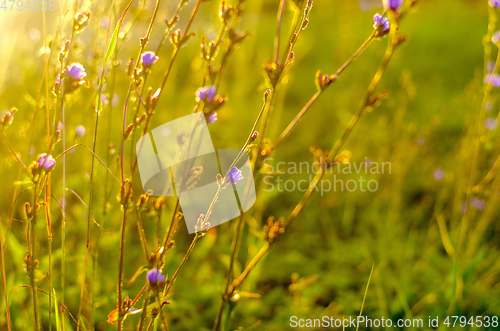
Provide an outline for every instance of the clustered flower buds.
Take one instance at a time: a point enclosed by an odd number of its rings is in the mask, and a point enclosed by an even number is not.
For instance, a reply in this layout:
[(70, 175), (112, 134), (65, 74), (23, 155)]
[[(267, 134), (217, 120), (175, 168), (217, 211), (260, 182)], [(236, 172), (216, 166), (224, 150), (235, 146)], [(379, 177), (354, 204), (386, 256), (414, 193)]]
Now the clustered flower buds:
[(59, 54), (59, 62), (62, 64), (68, 53), (70, 49), (71, 43), (69, 40), (66, 40), (64, 47)]
[(206, 221), (205, 220), (205, 216), (204, 214), (200, 214), (199, 219), (198, 217), (197, 223), (194, 227), (197, 234), (197, 236), (202, 236), (206, 235), (207, 232), (210, 227), (210, 222)]
[(316, 74), (315, 80), (316, 86), (320, 92), (321, 91), (322, 91), (327, 87), (333, 82), (335, 81), (334, 77), (329, 75), (323, 74), (318, 70)]
[(176, 31), (171, 34), (170, 38), (171, 42), (175, 49), (176, 48), (181, 48), (193, 35), (194, 37), (194, 33), (190, 33), (189, 35), (185, 36), (183, 36), (180, 29), (177, 29)]
[(74, 29), (75, 27), (75, 32), (79, 33), (80, 32), (87, 26), (90, 20), (90, 16), (91, 16), (90, 12), (81, 12), (83, 13), (76, 14), (74, 20), (75, 18), (75, 22)]
[(14, 118), (14, 114), (17, 110), (17, 108), (14, 108), (14, 107), (9, 110), (3, 110), (0, 114), (0, 124), (5, 128), (9, 126), (12, 122)]
[[(158, 88), (154, 94), (152, 95), (151, 96), (152, 90), (151, 88), (149, 91), (149, 93), (145, 100), (146, 106), (146, 112), (151, 116), (155, 108), (161, 93), (161, 88)], [(140, 118), (139, 122), (143, 121)]]
[[(27, 272), (31, 272), (32, 268), (33, 266), (36, 271), (37, 270), (39, 266), (39, 261), (37, 260), (32, 261), (31, 255), (29, 252), (25, 258), (25, 269)], [(33, 265), (32, 264), (33, 261)]]
[(285, 221), (282, 217), (277, 220), (276, 221), (274, 216), (270, 216), (268, 219), (267, 224), (264, 228), (264, 233), (265, 231), (267, 242), (272, 243), (280, 234), (284, 233), (285, 229)]
[(203, 36), (201, 45), (202, 49), (202, 53), (205, 60), (209, 61), (213, 60), (212, 59), (216, 54), (218, 48), (217, 47), (216, 43), (213, 41), (211, 41), (207, 42), (205, 36), (204, 38)]
[(221, 21), (224, 25), (227, 25), (228, 24), (234, 10), (232, 7), (226, 6), (225, 2), (223, 1), (221, 4), (220, 10), (219, 13), (219, 17)]
[(347, 163), (351, 156), (351, 152), (347, 150), (343, 150), (338, 156), (332, 155), (331, 157), (329, 151), (323, 150), (314, 146), (310, 146), (310, 151), (313, 155), (313, 165), (316, 172), (325, 171), (334, 166), (342, 162)]
[(65, 71), (65, 75), (67, 79), (65, 85), (65, 93), (70, 93), (76, 90), (81, 86), (87, 83), (85, 79), (87, 75), (83, 66), (79, 63), (72, 63), (67, 67)]
[(184, 186), (183, 191), (191, 190), (191, 189), (195, 188), (200, 179), (203, 174), (203, 167), (201, 166), (196, 166), (192, 168), (191, 168), (190, 172), (187, 175), (187, 177), (184, 184), (182, 185)]
[(129, 179), (125, 179), (125, 181), (123, 185), (122, 185), (120, 189), (120, 193), (118, 194), (117, 198), (121, 205), (125, 208), (129, 208), (133, 205), (131, 205), (133, 193), (133, 189)]
[(278, 64), (274, 62), (268, 61), (267, 60), (264, 64), (264, 70), (266, 74), (266, 77), (268, 81), (271, 86), (275, 87), (279, 81), (280, 78), (283, 70), (283, 67)]

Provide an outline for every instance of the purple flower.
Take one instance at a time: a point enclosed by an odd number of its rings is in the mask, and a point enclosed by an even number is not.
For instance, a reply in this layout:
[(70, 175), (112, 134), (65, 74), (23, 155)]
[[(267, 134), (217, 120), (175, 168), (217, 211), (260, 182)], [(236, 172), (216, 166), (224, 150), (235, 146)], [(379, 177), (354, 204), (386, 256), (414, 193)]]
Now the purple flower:
[(51, 156), (53, 155), (48, 155), (48, 157), (46, 153), (44, 153), (40, 155), (37, 162), (38, 162), (38, 166), (42, 167), (47, 171), (51, 170), (55, 165), (56, 163), (55, 159)]
[(497, 120), (494, 118), (487, 118), (485, 122), (485, 127), (490, 130), (494, 130), (498, 125), (498, 120)]
[(500, 87), (500, 76), (495, 74), (488, 74), (485, 79), (485, 83), (493, 85), (495, 88)]
[(492, 39), (491, 39), (493, 43), (497, 44), (500, 40), (500, 31), (497, 31), (497, 32), (493, 34)]
[(491, 7), (498, 8), (500, 7), (500, 0), (489, 0), (489, 4)]
[(214, 99), (216, 91), (216, 87), (212, 85), (210, 86), (205, 86), (198, 88), (195, 94), (197, 103), (198, 102), (203, 101), (212, 102)]
[(376, 29), (382, 29), (381, 31), (386, 33), (387, 32), (390, 30), (390, 23), (388, 19), (377, 13), (373, 16), (374, 23), (373, 27)]
[(227, 175), (227, 180), (233, 184), (234, 184), (242, 180), (243, 178), (241, 171), (236, 167), (232, 167), (229, 171)]
[(474, 197), (470, 199), (469, 205), (481, 211), (484, 210), (486, 204), (485, 201), (480, 200)]
[(142, 53), (141, 58), (141, 62), (144, 68), (145, 67), (149, 67), (156, 62), (159, 58), (154, 52), (150, 51)]
[(157, 285), (165, 282), (166, 276), (162, 275), (162, 271), (157, 269), (152, 269), (148, 271), (147, 276), (147, 281), (151, 284), (149, 285), (155, 286)]
[(394, 10), (394, 11), (398, 10), (400, 6), (404, 3), (404, 0), (383, 0), (384, 7), (387, 9)]
[(66, 75), (71, 78), (75, 80), (81, 80), (87, 76), (85, 69), (81, 64), (77, 63), (72, 63), (67, 67), (66, 71)]
[(216, 121), (217, 121), (217, 114), (218, 113), (214, 112), (209, 116), (208, 123), (212, 123)]
[(86, 130), (84, 126), (80, 125), (75, 128), (76, 135), (81, 136), (85, 135)]

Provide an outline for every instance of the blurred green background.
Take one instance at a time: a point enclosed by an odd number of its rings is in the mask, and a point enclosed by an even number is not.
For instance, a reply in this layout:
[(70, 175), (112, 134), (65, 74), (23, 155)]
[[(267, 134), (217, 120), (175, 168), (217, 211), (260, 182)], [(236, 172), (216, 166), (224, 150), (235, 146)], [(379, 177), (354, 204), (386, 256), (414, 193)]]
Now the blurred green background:
[[(366, 159), (391, 163), (391, 173), (336, 175), (336, 179), (377, 179), (377, 192), (339, 191), (316, 195), (252, 273), (242, 290), (260, 294), (261, 299), (242, 299), (236, 307), (230, 329), (288, 330), (290, 315), (308, 318), (356, 316), (360, 309), (372, 265), (374, 269), (362, 314), (374, 318), (424, 318), (451, 315), (500, 315), (499, 186), (498, 176), (473, 197), (487, 202), (483, 211), (470, 207), (467, 212), (470, 226), (460, 253), (451, 257), (442, 244), (447, 235), (456, 250), (464, 217), (460, 207), (465, 201), (483, 92), (484, 38), (488, 25), (487, 0), (420, 0), (400, 24), (399, 30), (408, 40), (397, 50), (377, 91), (388, 91), (390, 96), (371, 112), (365, 114), (344, 147), (352, 153), (351, 161), (358, 164)], [(316, 0), (310, 15), (310, 22), (295, 47), (295, 59), (279, 87), (270, 132), (275, 139), (315, 92), (314, 77), (317, 70), (333, 74), (372, 32), (372, 15), (383, 10), (379, 1), (338, 1)], [(46, 149), (44, 97), (44, 37), (41, 12), (0, 12), (0, 109), (19, 108), (6, 136), (27, 164)], [(230, 58), (218, 93), (228, 95), (228, 102), (218, 113), (218, 121), (209, 126), (216, 148), (241, 148), (261, 107), (265, 87), (262, 64), (272, 58), (278, 1), (247, 0), (239, 30), (250, 33)], [(381, 62), (388, 37), (373, 42), (320, 97), (273, 156), (275, 162), (312, 162), (310, 145), (329, 150), (360, 106), (371, 78)], [(172, 330), (210, 330), (219, 307), (235, 220), (210, 230), (207, 236), (201, 239), (175, 284), (171, 304), (164, 308)], [(106, 322), (108, 313), (116, 307), (121, 209), (116, 197), (119, 187), (99, 164), (95, 165), (93, 216), (102, 227), (94, 226), (84, 294), (83, 317), (89, 330), (88, 316), (92, 315), (95, 330), (116, 329)], [(13, 215), (4, 253), (7, 285), (13, 330), (28, 330), (32, 324), (30, 290), (19, 286), (30, 282), (24, 270), (27, 224), (20, 219), (20, 211), (30, 192), (22, 193), (12, 209), (15, 183), (25, 177), (2, 139), (0, 166), (2, 177), (0, 213), (4, 241), (9, 215)], [(123, 106), (129, 83), (126, 73), (128, 58), (138, 56), (139, 40), (146, 32), (155, 1), (137, 1), (127, 15), (104, 93), (112, 102), (101, 112), (96, 153), (117, 175)], [(86, 66), (89, 84), (69, 98), (66, 107), (66, 148), (78, 142), (92, 146), (95, 116), (93, 104), (105, 49), (109, 10), (107, 2), (82, 2), (79, 7), (92, 13), (90, 25), (75, 37), (73, 60)], [(197, 34), (180, 52), (150, 128), (192, 112), (195, 105), (194, 92), (201, 86), (204, 66), (199, 45), (203, 35), (213, 40), (219, 28), (218, 13), (219, 1), (212, 0), (203, 4), (191, 30)], [(61, 277), (61, 211), (54, 199), (52, 203), (52, 254), (53, 284), (58, 293), (65, 284), (65, 302), (72, 315), (77, 316), (86, 246), (87, 209), (74, 194), (67, 192), (66, 275)], [(287, 216), (302, 196), (301, 191), (281, 192), (260, 192), (253, 212), (248, 217), (236, 270), (240, 272), (262, 245), (262, 227), (269, 215)], [(81, 146), (66, 157), (66, 185), (88, 203), (91, 155)], [(478, 179), (484, 178), (499, 157), (498, 128), (484, 135), (477, 161)], [(133, 221), (127, 230), (124, 277), (126, 282), (145, 261)], [(57, 1), (56, 11), (46, 15), (47, 38), (59, 46), (59, 14), (67, 15), (62, 29), (65, 41), (69, 36), (72, 12)], [(176, 244), (166, 257), (165, 274), (173, 274), (192, 239), (182, 221), (175, 238)], [(162, 38), (165, 18), (170, 20), (178, 2), (163, 1), (147, 49), (153, 51)], [(156, 90), (169, 63), (172, 46), (166, 42), (147, 82)], [(40, 271), (48, 273), (47, 229), (42, 217), (38, 223)], [(60, 162), (52, 174), (52, 192), (58, 200), (62, 194), (62, 168)], [(43, 294), (38, 295), (45, 326), (48, 330), (48, 298)], [(143, 221), (153, 250), (154, 219), (144, 215)], [(124, 291), (133, 298), (144, 284), (144, 274)], [(283, 23), (283, 41), (289, 33), (292, 14), (287, 5)], [(194, 2), (182, 9), (179, 27), (183, 30)], [(49, 67), (49, 81), (55, 82), (57, 46)], [(0, 329), (6, 330), (5, 299), (0, 300)], [(492, 91), (493, 107), (486, 117), (498, 116), (498, 92)], [(284, 174), (282, 179), (297, 181), (310, 175)], [(125, 330), (132, 330), (138, 316), (127, 317)], [(115, 6), (115, 22), (126, 4), (120, 1)], [(79, 138), (74, 132), (77, 125), (86, 127), (86, 134)], [(136, 195), (143, 193), (138, 176), (134, 181)], [(444, 170), (444, 179), (436, 180), (433, 175), (436, 169)], [(174, 202), (171, 198), (164, 220), (168, 220)], [(47, 276), (38, 285), (47, 291)], [(54, 155), (64, 151), (60, 142)]]

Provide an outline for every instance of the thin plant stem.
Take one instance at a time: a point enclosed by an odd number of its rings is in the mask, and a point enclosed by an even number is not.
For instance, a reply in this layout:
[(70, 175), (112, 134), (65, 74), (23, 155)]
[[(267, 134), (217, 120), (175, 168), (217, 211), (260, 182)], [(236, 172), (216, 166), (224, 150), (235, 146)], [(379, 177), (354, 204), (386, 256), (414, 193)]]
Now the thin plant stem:
[(309, 109), (312, 105), (322, 93), (322, 90), (318, 90), (311, 98), (307, 103), (291, 122), (289, 124), (276, 140), (276, 141), (273, 146), (273, 149), (275, 149), (287, 135), (291, 132), (294, 127), (300, 120)]
[(11, 331), (11, 326), (9, 302), (7, 292), (6, 276), (5, 269), (5, 264), (4, 249), (2, 228), (1, 221), (0, 223), (0, 250), (2, 262), (2, 268), (3, 284), (5, 300), (6, 313), (8, 330)]
[(37, 331), (39, 330), (38, 317), (38, 303), (37, 296), (35, 275), (36, 263), (36, 233), (37, 209), (37, 184), (35, 183), (34, 189), (32, 211), (33, 215), (30, 224), (30, 231), (29, 246), (31, 250), (29, 254), (30, 256), (30, 271), (32, 292), (32, 296), (34, 316), (34, 330)]
[(174, 283), (180, 271), (188, 259), (198, 241), (203, 235), (199, 233), (196, 233), (187, 251), (178, 267), (174, 273), (171, 279), (169, 280), (164, 294), (163, 297), (166, 298)]
[(282, 21), (285, 4), (285, 0), (281, 0), (279, 6), (277, 17), (277, 27), (276, 31), (274, 49), (275, 49), (274, 56), (274, 62), (276, 63), (278, 62), (279, 54), (279, 50), (280, 36)]
[[(122, 309), (122, 298), (123, 276), (124, 253), (125, 239), (125, 233), (127, 218), (128, 202), (132, 195), (132, 190), (131, 192), (132, 185), (130, 185), (126, 191), (124, 199), (122, 224), (120, 246), (120, 254), (118, 282), (118, 306), (119, 314), (117, 326), (117, 330), (121, 331), (123, 322)], [(157, 101), (161, 95), (172, 68), (177, 55), (179, 51), (179, 47), (175, 47), (167, 70), (161, 85)], [(189, 21), (181, 38), (185, 39), (197, 13), (202, 0), (197, 0)], [(120, 161), (121, 167), (122, 185), (122, 189), (125, 189), (124, 156), (126, 138), (123, 134), (122, 142), (121, 157)], [(123, 124), (122, 133), (124, 134), (126, 129), (127, 109), (128, 102), (132, 88), (130, 86), (124, 108)], [(143, 132), (146, 133), (153, 113), (154, 108), (147, 117), (145, 126)], [(136, 158), (133, 164), (131, 175), (133, 179), (138, 162)]]
[[(82, 277), (83, 277), (82, 282), (80, 297), (79, 311), (77, 319), (78, 320), (77, 331), (79, 331), (80, 327), (81, 313), (83, 301), (83, 293), (85, 284), (87, 263), (88, 259), (88, 255), (90, 250), (90, 244), (93, 225), (91, 221), (91, 217), (93, 205), (93, 192), (94, 168), (95, 158), (92, 158), (91, 163), (90, 179), (89, 188), (89, 201), (88, 205), (87, 226), (87, 230), (86, 249), (84, 267)], [(106, 61), (106, 55), (104, 55), (103, 60), (101, 76), (99, 80), (99, 88), (96, 109), (93, 142), (92, 150), (92, 154), (95, 154), (96, 148), (98, 127), (101, 107), (102, 83), (104, 79), (105, 75)], [(110, 25), (109, 25), (107, 30), (106, 45), (108, 44), (109, 39)], [(111, 5), (113, 5), (113, 1)]]
[[(364, 112), (370, 105), (371, 98), (382, 77), (393, 54), (396, 43), (397, 22), (391, 26), (391, 30), (387, 47), (384, 57), (368, 88), (362, 105), (359, 110), (352, 118), (342, 136), (333, 146), (329, 154), (327, 155), (335, 156), (343, 145)], [(284, 225), (284, 230), (286, 230), (303, 209), (306, 204), (309, 200), (319, 182), (325, 173), (325, 167), (320, 167), (320, 169), (316, 174), (299, 202), (294, 208)], [(268, 250), (273, 242), (266, 241), (261, 249), (246, 267), (241, 274), (233, 283), (233, 287), (232, 292), (234, 292), (248, 276), (255, 266), (258, 263)]]
[[(476, 179), (476, 170), (481, 148), (481, 133), (486, 104), (494, 87), (488, 80), (484, 84), (484, 93), (481, 104), (481, 108), (479, 112), (478, 117), (473, 155), (470, 169), (467, 181), (466, 194), (466, 202), (470, 201)], [(458, 274), (460, 258), (465, 249), (465, 242), (470, 226), (470, 222), (469, 218), (471, 211), (467, 210), (463, 213), (457, 246), (456, 250), (458, 263), (455, 264), (456, 268), (456, 283), (455, 300), (462, 298), (463, 284), (462, 276)], [(485, 49), (485, 68), (487, 72), (487, 65), (488, 61), (491, 57), (491, 39), (496, 28), (497, 16), (493, 8), (489, 8), (489, 18), (488, 31), (486, 36)], [(500, 51), (496, 56), (494, 71), (490, 74), (497, 75), (500, 71)]]
[(9, 141), (6, 135), (4, 128), (3, 127), (1, 128), (2, 134), (6, 142), (9, 149), (12, 153), (21, 166), (24, 171), (31, 177), (31, 174), (25, 165), (17, 154), (12, 146)]
[(233, 291), (247, 278), (250, 272), (265, 254), (268, 250), (269, 249), (271, 244), (270, 243), (266, 241), (262, 247), (259, 251), (249, 263), (241, 274), (232, 282)]
[[(224, 306), (228, 293), (232, 275), (234, 263), (237, 258), (239, 250), (241, 235), (243, 224), (243, 217), (242, 212), (238, 219), (232, 244), (231, 249), (231, 253), (230, 264), (226, 276), (224, 288), (223, 299), (220, 306), (214, 325), (214, 330), (217, 330), (219, 327), (222, 314)], [(240, 152), (233, 162), (229, 169), (235, 164), (247, 147), (250, 142), (261, 117), (265, 110), (267, 105), (267, 100), (269, 96), (270, 90), (267, 90), (264, 96), (264, 103), (254, 124), (248, 138)], [(209, 207), (212, 208), (212, 203)], [(217, 193), (220, 191), (218, 189)]]
[[(369, 286), (373, 273), (375, 264), (373, 262), (371, 270), (367, 283), (364, 294), (361, 306), (359, 315), (357, 316), (361, 317), (363, 312), (364, 306), (368, 291)], [(357, 331), (358, 331), (359, 325), (357, 325), (356, 330)]]

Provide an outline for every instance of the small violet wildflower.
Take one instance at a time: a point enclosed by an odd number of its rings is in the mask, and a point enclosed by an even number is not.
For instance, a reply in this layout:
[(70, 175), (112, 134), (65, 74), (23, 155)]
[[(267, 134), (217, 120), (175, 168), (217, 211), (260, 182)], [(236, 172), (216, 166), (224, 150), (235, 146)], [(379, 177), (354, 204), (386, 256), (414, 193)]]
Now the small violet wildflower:
[(227, 180), (233, 184), (234, 184), (242, 180), (243, 178), (241, 171), (236, 167), (232, 167), (229, 171), (227, 175)]
[(40, 155), (37, 162), (39, 167), (42, 167), (46, 170), (44, 171), (49, 171), (55, 166), (56, 162), (52, 155), (48, 155), (48, 157), (46, 153), (44, 153)]
[(378, 30), (379, 30), (379, 33), (384, 34), (386, 34), (390, 29), (390, 23), (388, 19), (377, 13), (373, 16), (374, 23), (373, 27)]
[(216, 91), (216, 87), (212, 85), (210, 86), (205, 86), (198, 88), (195, 94), (197, 102), (204, 101), (212, 102), (214, 99)]
[(142, 53), (141, 58), (141, 62), (143, 67), (148, 68), (156, 62), (159, 58), (155, 53), (151, 51), (147, 51), (147, 52)]
[(487, 76), (486, 74), (485, 82), (494, 86), (495, 88), (500, 87), (500, 76), (495, 74), (488, 74)]
[(84, 68), (81, 64), (77, 63), (72, 63), (67, 67), (66, 71), (66, 75), (70, 78), (77, 81), (81, 80), (87, 76), (87, 75)]
[(404, 2), (404, 0), (383, 0), (384, 8), (391, 10), (397, 11)]
[(500, 0), (489, 0), (489, 4), (491, 7), (498, 8), (500, 7)]
[(212, 123), (216, 121), (217, 121), (217, 114), (218, 113), (214, 112), (209, 116), (208, 123)]
[(69, 79), (65, 80), (65, 84), (64, 93), (70, 93), (78, 89), (78, 88), (86, 83), (85, 78), (87, 75), (84, 68), (81, 64), (77, 63), (72, 63), (66, 68), (65, 73), (66, 77)]
[(165, 283), (166, 277), (167, 276), (162, 275), (162, 270), (158, 269), (152, 269), (148, 271), (147, 276), (147, 280), (151, 286), (155, 286), (160, 285)]

